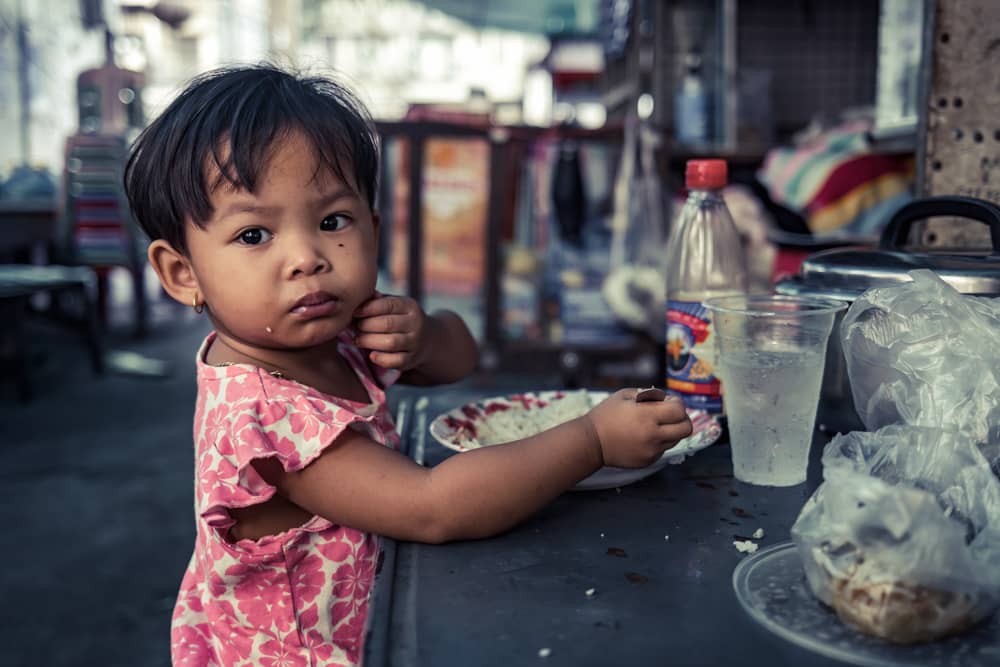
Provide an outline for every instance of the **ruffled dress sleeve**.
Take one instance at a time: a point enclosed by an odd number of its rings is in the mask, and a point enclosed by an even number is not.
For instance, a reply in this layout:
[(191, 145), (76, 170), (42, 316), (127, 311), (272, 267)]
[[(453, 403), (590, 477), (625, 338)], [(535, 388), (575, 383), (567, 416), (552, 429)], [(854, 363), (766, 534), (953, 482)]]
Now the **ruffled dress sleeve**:
[(200, 514), (209, 525), (224, 533), (235, 523), (228, 510), (266, 502), (277, 490), (265, 481), (252, 465), (253, 460), (276, 459), (287, 472), (300, 470), (320, 456), (345, 430), (353, 426), (367, 432), (366, 424), (374, 419), (376, 410), (357, 409), (319, 398), (307, 391), (298, 391), (289, 381), (274, 379), (261, 372), (226, 377), (220, 392), (226, 398), (213, 408), (207, 406), (200, 445), (199, 482), (201, 489)]
[(251, 464), (256, 460), (275, 459), (287, 472), (300, 471), (321, 455), (348, 428), (352, 428), (387, 446), (395, 447), (399, 442), (386, 407), (385, 389), (399, 378), (398, 371), (373, 367), (348, 336), (343, 336), (338, 350), (358, 376), (370, 399), (370, 403), (361, 403), (328, 395), (291, 380), (273, 377), (261, 369), (244, 365), (214, 367), (201, 362), (203, 355), (199, 353), (199, 398), (196, 417), (198, 512), (207, 524), (224, 536), (235, 522), (229, 510), (267, 502), (277, 490), (265, 481)]

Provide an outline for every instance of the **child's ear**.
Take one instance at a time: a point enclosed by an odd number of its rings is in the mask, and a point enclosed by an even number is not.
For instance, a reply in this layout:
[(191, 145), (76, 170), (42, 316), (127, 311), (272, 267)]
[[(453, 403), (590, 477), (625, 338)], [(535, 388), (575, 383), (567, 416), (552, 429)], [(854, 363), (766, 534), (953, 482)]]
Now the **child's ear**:
[(199, 285), (189, 259), (182, 253), (175, 249), (163, 239), (157, 239), (150, 244), (147, 254), (150, 263), (158, 276), (163, 287), (170, 296), (180, 303), (186, 305), (192, 305), (192, 299), (197, 297), (204, 298), (200, 293)]

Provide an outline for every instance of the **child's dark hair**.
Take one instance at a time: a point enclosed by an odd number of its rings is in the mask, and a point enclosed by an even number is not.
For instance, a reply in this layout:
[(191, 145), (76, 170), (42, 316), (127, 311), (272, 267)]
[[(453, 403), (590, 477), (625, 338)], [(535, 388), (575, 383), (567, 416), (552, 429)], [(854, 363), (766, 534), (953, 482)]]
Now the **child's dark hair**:
[[(295, 131), (303, 133), (314, 147), (319, 169), (328, 168), (343, 182), (358, 187), (373, 211), (378, 177), (378, 138), (365, 107), (351, 92), (328, 78), (297, 75), (268, 64), (225, 67), (195, 77), (165, 111), (143, 131), (133, 145), (125, 171), (125, 189), (134, 217), (150, 239), (163, 239), (180, 252), (187, 253), (184, 228), (187, 217), (201, 227), (213, 214), (210, 193), (224, 183), (253, 193), (275, 142)], [(209, 183), (213, 168), (218, 168), (219, 178)]]

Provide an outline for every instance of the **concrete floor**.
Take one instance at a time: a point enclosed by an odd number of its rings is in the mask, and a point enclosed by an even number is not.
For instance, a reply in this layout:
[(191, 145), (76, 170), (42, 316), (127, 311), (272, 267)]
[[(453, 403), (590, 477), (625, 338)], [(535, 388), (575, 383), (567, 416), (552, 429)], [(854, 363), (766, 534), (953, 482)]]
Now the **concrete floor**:
[(207, 330), (205, 321), (195, 319), (177, 308), (161, 307), (151, 337), (137, 343), (125, 333), (109, 333), (106, 343), (114, 350), (126, 349), (168, 362), (172, 372), (162, 379), (110, 372), (98, 377), (91, 371), (84, 343), (65, 330), (33, 321), (31, 326), (36, 398), (26, 405), (17, 401), (12, 381), (0, 382), (0, 437), (4, 452), (0, 483), (6, 497), (0, 508), (3, 552), (9, 554), (0, 576), (5, 603), (0, 609), (0, 665), (169, 665), (169, 623), (174, 597), (193, 545), (192, 498), (192, 420), (195, 390), (192, 361), (197, 344)]
[[(0, 482), (5, 498), (0, 507), (0, 545), (8, 556), (0, 573), (0, 666), (169, 666), (169, 620), (177, 589), (194, 541), (192, 419), (195, 395), (193, 354), (208, 329), (207, 320), (162, 298), (154, 301), (151, 334), (139, 342), (130, 337), (128, 303), (116, 304), (106, 342), (111, 351), (131, 351), (166, 363), (169, 373), (161, 378), (110, 370), (100, 377), (92, 372), (84, 343), (65, 329), (32, 319), (30, 326), (36, 395), (31, 403), (19, 403), (11, 378), (0, 380), (0, 442), (4, 443)], [(473, 378), (443, 391), (460, 391), (462, 386), (512, 387), (524, 378)], [(399, 388), (389, 393), (392, 403), (415, 388)], [(551, 379), (537, 388), (553, 386)]]

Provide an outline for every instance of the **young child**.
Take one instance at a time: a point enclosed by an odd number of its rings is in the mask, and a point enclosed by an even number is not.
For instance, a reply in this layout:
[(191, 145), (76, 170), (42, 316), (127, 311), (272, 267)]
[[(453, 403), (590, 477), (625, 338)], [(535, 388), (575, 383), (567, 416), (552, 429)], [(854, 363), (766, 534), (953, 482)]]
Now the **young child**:
[(152, 241), (147, 256), (169, 296), (208, 315), (214, 328), (196, 354), (198, 397), (194, 416), (196, 543), (172, 616), (172, 657), (175, 665), (345, 665), (359, 662), (369, 597), (380, 554), (378, 536), (433, 543), (486, 537), (508, 529), (602, 466), (644, 467), (692, 431), (681, 402), (636, 403), (633, 390), (618, 391), (584, 416), (532, 437), (455, 456), (428, 470), (395, 451), (399, 440), (386, 406), (385, 389), (396, 380), (427, 385), (456, 381), (472, 372), (477, 362), (476, 344), (462, 321), (450, 311), (426, 315), (414, 300), (375, 292), (379, 217), (374, 211), (378, 166), (378, 140), (364, 109), (347, 90), (324, 78), (305, 78), (265, 65), (221, 69), (196, 78), (136, 140), (126, 171), (127, 195), (136, 218)]

